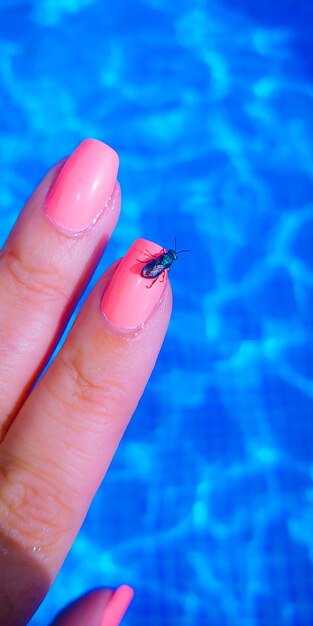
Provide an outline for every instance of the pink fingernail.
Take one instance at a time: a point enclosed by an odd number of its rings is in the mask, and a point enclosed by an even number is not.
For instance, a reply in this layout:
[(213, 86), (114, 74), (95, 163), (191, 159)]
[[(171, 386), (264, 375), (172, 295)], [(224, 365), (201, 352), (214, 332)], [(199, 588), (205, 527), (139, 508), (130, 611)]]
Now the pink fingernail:
[(118, 626), (126, 612), (127, 609), (134, 595), (134, 591), (129, 585), (123, 585), (116, 589), (105, 608), (100, 626)]
[(76, 233), (84, 230), (94, 224), (99, 216), (103, 211), (115, 185), (118, 169), (119, 158), (116, 152), (103, 142), (93, 139), (84, 139), (66, 161), (48, 194), (46, 201), (46, 212), (49, 218), (60, 227)]
[(107, 319), (115, 326), (126, 329), (132, 329), (136, 328), (145, 322), (160, 299), (165, 287), (167, 275), (163, 273), (154, 281), (141, 275), (143, 267), (151, 260), (151, 256), (157, 256), (162, 252), (163, 248), (157, 244), (144, 239), (138, 239), (132, 245), (124, 257), (120, 262), (104, 294), (102, 302), (102, 310)]

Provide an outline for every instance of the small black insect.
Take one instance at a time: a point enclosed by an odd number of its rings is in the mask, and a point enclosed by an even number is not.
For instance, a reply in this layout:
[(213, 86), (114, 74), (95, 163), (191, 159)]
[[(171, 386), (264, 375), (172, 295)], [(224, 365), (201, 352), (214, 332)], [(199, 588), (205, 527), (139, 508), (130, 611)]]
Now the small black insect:
[(176, 238), (175, 240), (175, 250), (170, 249), (168, 250), (163, 249), (160, 255), (152, 255), (147, 251), (148, 255), (152, 257), (148, 264), (147, 262), (141, 271), (142, 276), (149, 279), (153, 279), (153, 282), (145, 287), (151, 288), (161, 274), (163, 275), (162, 281), (163, 283), (166, 273), (169, 271), (170, 267), (175, 260), (177, 260), (178, 256), (181, 252), (187, 252), (191, 250), (186, 250), (176, 251)]

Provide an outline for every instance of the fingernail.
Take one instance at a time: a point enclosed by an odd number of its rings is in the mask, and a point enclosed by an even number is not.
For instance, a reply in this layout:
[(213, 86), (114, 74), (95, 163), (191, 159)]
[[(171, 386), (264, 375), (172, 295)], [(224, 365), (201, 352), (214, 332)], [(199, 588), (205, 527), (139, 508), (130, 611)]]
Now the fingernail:
[(114, 592), (108, 603), (105, 608), (100, 626), (118, 626), (126, 612), (132, 599), (134, 595), (134, 590), (130, 586), (126, 585), (122, 585), (117, 589)]
[(60, 227), (76, 233), (84, 230), (94, 224), (99, 216), (105, 208), (106, 203), (113, 191), (116, 180), (119, 160), (116, 152), (103, 142), (93, 139), (84, 139), (66, 161), (49, 192), (46, 201), (46, 212), (49, 218)]
[(160, 299), (166, 283), (166, 275), (163, 273), (154, 281), (141, 275), (143, 267), (151, 260), (151, 255), (159, 255), (163, 248), (157, 244), (144, 239), (138, 239), (132, 245), (124, 257), (120, 262), (108, 286), (105, 291), (102, 301), (102, 311), (110, 323), (117, 327), (127, 329), (133, 329), (143, 324), (147, 319)]

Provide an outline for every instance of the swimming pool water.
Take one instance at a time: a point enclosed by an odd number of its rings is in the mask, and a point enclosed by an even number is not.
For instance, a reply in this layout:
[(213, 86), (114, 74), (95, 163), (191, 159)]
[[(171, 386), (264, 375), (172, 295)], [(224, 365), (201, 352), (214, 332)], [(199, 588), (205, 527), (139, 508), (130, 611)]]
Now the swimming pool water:
[(308, 626), (312, 624), (313, 494), (313, 362), (312, 309), (313, 167), (312, 4), (308, 3), (213, 0), (181, 0), (175, 3), (153, 0), (106, 3), (96, 0), (35, 0), (26, 2), (0, 2), (0, 82), (1, 238), (3, 242), (27, 196), (50, 165), (73, 149), (84, 136), (97, 137), (114, 146), (120, 154), (123, 207), (120, 221), (92, 284), (109, 263), (123, 254), (135, 237), (143, 236), (171, 248), (176, 235), (179, 248), (192, 248), (170, 271), (175, 305), (169, 332), (150, 383), (70, 554), (48, 597), (30, 624), (42, 626), (66, 603), (93, 586), (116, 586), (126, 581), (137, 592), (124, 626)]

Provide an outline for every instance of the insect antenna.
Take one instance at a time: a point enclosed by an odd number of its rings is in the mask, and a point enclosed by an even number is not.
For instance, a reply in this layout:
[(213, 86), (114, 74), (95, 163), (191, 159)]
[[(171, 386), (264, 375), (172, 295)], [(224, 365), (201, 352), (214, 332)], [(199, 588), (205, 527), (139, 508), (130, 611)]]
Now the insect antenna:
[(176, 235), (174, 238), (174, 250), (176, 254), (179, 254), (183, 252), (189, 252), (192, 250), (187, 249), (189, 250), (186, 250), (176, 251)]

